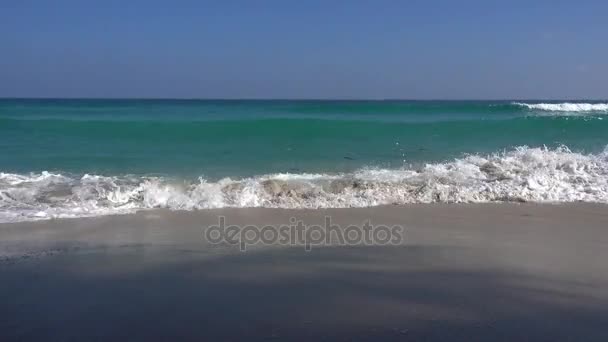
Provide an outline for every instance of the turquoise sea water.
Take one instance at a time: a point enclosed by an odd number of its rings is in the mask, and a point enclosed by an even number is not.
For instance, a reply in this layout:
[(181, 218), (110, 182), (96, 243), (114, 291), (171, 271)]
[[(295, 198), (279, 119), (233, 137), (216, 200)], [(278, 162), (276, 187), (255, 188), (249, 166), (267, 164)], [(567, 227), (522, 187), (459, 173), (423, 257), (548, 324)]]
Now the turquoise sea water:
[(350, 171), (366, 166), (397, 168), (411, 163), (434, 162), (460, 157), (468, 153), (488, 153), (524, 145), (553, 147), (562, 144), (581, 152), (600, 152), (608, 142), (608, 121), (599, 120), (606, 114), (600, 111), (583, 114), (578, 112), (564, 113), (529, 109), (511, 102), (375, 101), (203, 101), (171, 100), (1, 100), (0, 105), (0, 147), (4, 152), (0, 157), (0, 170), (4, 172), (36, 172), (43, 171), (106, 174), (123, 174), (204, 175), (213, 179), (229, 176), (247, 176), (279, 172), (333, 172)]
[[(514, 158), (526, 163), (524, 154), (539, 153), (549, 159), (552, 153), (562, 153), (564, 158), (595, 158), (601, 163), (608, 140), (608, 106), (605, 101), (554, 102), (546, 101), (395, 101), (129, 100), (40, 100), (2, 99), (0, 103), (0, 208), (8, 220), (19, 220), (36, 214), (43, 218), (61, 216), (65, 208), (91, 205), (79, 214), (95, 213), (97, 207), (132, 209), (163, 206), (180, 209), (231, 206), (328, 207), (427, 201), (426, 197), (417, 198), (405, 189), (398, 190), (407, 194), (395, 194), (392, 187), (408, 184), (430, 167), (444, 167), (476, 157), (499, 159), (491, 164), (503, 171), (499, 164)], [(509, 191), (519, 194), (517, 200), (579, 200), (602, 201), (604, 166), (595, 163), (598, 174), (584, 176), (588, 186), (600, 188), (586, 193), (580, 189), (545, 188), (540, 198), (522, 192), (523, 183), (497, 197), (509, 200)], [(304, 185), (326, 193), (320, 201), (287, 202), (287, 191), (268, 191), (268, 179), (284, 187), (295, 187), (297, 195)], [(157, 181), (160, 187), (173, 187), (167, 201), (157, 204), (136, 188)], [(355, 199), (336, 200), (339, 194), (327, 190), (327, 183), (336, 181), (333, 176), (352, 183), (340, 192)], [(93, 195), (77, 194), (86, 184), (87, 177), (99, 177)], [(486, 198), (478, 193), (478, 197), (447, 196), (445, 201), (497, 200), (496, 196)], [(195, 198), (192, 191), (202, 191), (201, 182), (219, 187), (219, 194), (211, 194), (212, 190)], [(246, 201), (248, 179), (259, 187), (250, 191), (255, 200)], [(471, 185), (466, 181), (462, 184), (450, 184), (452, 193)], [(228, 183), (238, 184), (239, 194), (224, 190)], [(412, 185), (430, 184), (434, 175)], [(444, 200), (434, 192), (428, 201)], [(378, 183), (390, 188), (381, 194)], [(188, 204), (176, 199), (175, 190)], [(356, 184), (369, 186), (364, 193)], [(405, 175), (398, 172), (419, 172), (415, 175)]]

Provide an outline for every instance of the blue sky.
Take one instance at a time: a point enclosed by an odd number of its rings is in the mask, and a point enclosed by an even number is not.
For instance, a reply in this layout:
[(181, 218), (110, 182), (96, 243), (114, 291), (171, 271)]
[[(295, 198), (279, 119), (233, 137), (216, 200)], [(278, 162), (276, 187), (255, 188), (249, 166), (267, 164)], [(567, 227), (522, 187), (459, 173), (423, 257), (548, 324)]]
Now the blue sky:
[(354, 1), (289, 1), (85, 1), (54, 0), (50, 1), (6, 0), (0, 2), (0, 97), (152, 97), (175, 98), (390, 98), (418, 99), (608, 98), (608, 1)]

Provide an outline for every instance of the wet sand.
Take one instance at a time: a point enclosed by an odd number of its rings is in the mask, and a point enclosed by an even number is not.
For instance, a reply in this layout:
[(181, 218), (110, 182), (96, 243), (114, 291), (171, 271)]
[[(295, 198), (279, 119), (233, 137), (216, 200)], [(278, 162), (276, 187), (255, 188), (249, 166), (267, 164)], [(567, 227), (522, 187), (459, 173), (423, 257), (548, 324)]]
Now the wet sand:
[[(326, 210), (230, 209), (191, 212), (149, 211), (131, 215), (0, 224), (0, 340), (244, 340), (320, 340), (505, 341), (524, 340), (547, 341), (607, 341), (608, 333), (608, 206), (591, 204), (549, 205), (521, 204), (490, 204), (482, 205), (420, 205)], [(321, 224), (327, 214), (342, 227), (370, 220), (375, 224), (405, 226), (404, 242), (397, 246), (315, 246), (307, 253), (302, 246), (254, 246), (243, 253), (235, 246), (205, 242), (203, 229), (216, 223), (221, 214), (231, 224), (282, 225), (294, 216), (308, 224)]]

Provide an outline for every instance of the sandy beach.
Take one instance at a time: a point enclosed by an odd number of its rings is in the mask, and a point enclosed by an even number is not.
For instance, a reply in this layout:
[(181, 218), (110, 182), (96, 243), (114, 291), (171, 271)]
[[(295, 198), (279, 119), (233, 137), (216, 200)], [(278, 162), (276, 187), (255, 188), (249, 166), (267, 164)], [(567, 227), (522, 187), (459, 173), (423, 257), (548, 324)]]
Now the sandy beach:
[[(231, 340), (353, 340), (472, 341), (476, 340), (601, 341), (608, 340), (608, 206), (596, 204), (541, 205), (531, 204), (452, 205), (444, 204), (325, 210), (227, 209), (185, 212), (154, 210), (127, 215), (0, 224), (0, 334), (3, 340)], [(402, 225), (406, 229), (401, 246), (315, 246), (307, 253), (302, 246), (256, 245), (241, 253), (236, 245), (212, 244), (204, 240), (204, 228), (217, 223), (220, 215), (232, 224), (281, 225), (293, 217), (307, 224), (321, 224), (326, 216), (342, 227), (370, 220), (375, 224)]]

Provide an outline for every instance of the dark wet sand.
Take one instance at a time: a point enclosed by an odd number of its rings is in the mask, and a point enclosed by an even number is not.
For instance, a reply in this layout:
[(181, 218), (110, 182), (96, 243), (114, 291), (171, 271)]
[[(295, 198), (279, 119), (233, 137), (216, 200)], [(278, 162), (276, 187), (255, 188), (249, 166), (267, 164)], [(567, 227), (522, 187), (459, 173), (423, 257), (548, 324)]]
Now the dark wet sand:
[[(234, 209), (187, 212), (150, 211), (132, 215), (0, 225), (0, 341), (25, 340), (211, 340), (319, 340), (364, 341), (399, 340), (426, 341), (608, 341), (608, 206), (588, 204), (558, 205), (420, 205), (358, 209), (312, 210)], [(286, 224), (293, 215), (308, 224), (321, 223), (325, 215), (332, 215), (333, 222), (344, 226), (370, 220), (375, 224), (400, 224), (406, 227), (405, 240), (401, 246), (324, 246), (305, 253), (303, 247), (256, 246), (243, 253), (233, 246), (207, 244), (203, 238), (203, 228), (217, 222), (217, 215), (224, 215), (231, 224)]]

